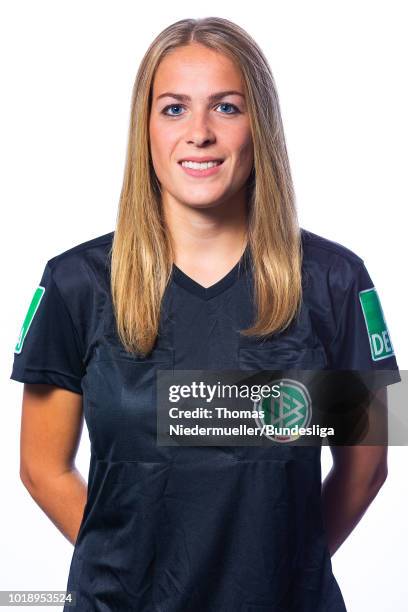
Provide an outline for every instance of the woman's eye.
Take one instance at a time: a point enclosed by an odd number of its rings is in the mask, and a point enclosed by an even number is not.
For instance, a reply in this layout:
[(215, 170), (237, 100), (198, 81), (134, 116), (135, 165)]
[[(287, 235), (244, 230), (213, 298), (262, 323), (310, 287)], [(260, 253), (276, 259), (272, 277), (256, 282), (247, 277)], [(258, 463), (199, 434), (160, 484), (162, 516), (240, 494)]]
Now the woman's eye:
[[(167, 111), (168, 109), (181, 108), (181, 105), (169, 105), (165, 107), (162, 112), (164, 114), (168, 114)], [(172, 114), (169, 115), (171, 116), (176, 116), (180, 113), (176, 113), (176, 115)]]
[[(169, 105), (165, 107), (162, 111), (162, 114), (169, 116), (178, 116), (182, 113), (177, 112), (177, 110), (174, 114), (173, 112), (167, 112), (171, 109), (181, 109), (183, 105), (173, 104), (174, 105)], [(234, 110), (232, 111), (234, 112), (224, 112), (221, 114), (236, 114), (240, 112), (238, 108), (233, 104), (229, 103), (221, 103), (216, 106), (228, 107)]]
[(222, 103), (218, 106), (230, 107), (234, 109), (234, 113), (229, 112), (225, 114), (235, 114), (235, 112), (239, 112), (238, 108), (233, 104), (229, 103)]

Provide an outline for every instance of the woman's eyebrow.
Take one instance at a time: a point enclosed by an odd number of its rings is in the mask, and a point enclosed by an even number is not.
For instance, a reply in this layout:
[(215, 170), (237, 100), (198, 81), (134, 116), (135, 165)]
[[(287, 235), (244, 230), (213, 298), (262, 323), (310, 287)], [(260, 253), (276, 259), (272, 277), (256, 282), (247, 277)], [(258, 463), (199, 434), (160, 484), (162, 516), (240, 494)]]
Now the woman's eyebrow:
[[(208, 96), (208, 101), (212, 102), (216, 101), (228, 95), (238, 95), (245, 99), (244, 93), (234, 90), (227, 90), (225, 91), (217, 92)], [(171, 92), (165, 92), (157, 96), (156, 100), (165, 97), (171, 97), (181, 101), (190, 101), (191, 97), (185, 94), (179, 94)]]

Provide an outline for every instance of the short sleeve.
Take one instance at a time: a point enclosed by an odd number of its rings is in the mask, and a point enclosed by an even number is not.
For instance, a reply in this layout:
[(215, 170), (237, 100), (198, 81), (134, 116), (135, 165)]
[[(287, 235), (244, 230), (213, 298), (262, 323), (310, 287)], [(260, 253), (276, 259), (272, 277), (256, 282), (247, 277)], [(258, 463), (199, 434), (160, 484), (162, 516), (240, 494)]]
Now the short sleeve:
[(47, 262), (39, 284), (35, 290), (22, 325), (14, 350), (14, 359), (10, 378), (19, 382), (52, 384), (77, 393), (82, 394), (81, 380), (84, 374), (84, 367), (80, 342), (72, 317), (54, 279), (51, 264)]
[(390, 333), (381, 304), (379, 294), (362, 260), (351, 263), (334, 266), (331, 272), (331, 298), (338, 308), (338, 314), (336, 324), (336, 330), (329, 347), (329, 358), (332, 370), (357, 370), (370, 376), (375, 387), (385, 386), (401, 381)]

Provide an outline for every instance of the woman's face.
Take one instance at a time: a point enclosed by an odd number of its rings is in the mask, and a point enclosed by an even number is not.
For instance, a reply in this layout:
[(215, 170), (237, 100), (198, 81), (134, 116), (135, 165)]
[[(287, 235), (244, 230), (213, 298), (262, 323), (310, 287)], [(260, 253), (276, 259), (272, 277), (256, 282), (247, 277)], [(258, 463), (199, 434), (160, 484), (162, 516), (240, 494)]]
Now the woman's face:
[[(173, 199), (193, 207), (212, 207), (232, 199), (236, 200), (238, 192), (243, 191), (253, 165), (253, 146), (242, 78), (240, 72), (228, 57), (197, 43), (193, 43), (188, 46), (177, 48), (162, 60), (156, 72), (153, 87), (151, 112), (149, 125), (151, 153), (154, 169), (162, 189), (162, 196), (165, 201)], [(180, 160), (204, 159), (208, 157), (223, 161), (214, 171), (183, 169)]]

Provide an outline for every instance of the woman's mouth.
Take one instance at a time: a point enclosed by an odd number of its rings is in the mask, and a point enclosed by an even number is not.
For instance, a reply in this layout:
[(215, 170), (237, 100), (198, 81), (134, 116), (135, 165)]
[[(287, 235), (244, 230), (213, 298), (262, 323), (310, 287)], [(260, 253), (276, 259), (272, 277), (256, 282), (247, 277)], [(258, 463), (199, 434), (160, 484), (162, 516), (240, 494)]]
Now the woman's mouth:
[(219, 169), (223, 162), (223, 160), (216, 160), (202, 163), (189, 161), (178, 162), (185, 173), (191, 176), (196, 177), (203, 177), (210, 176), (217, 173)]

